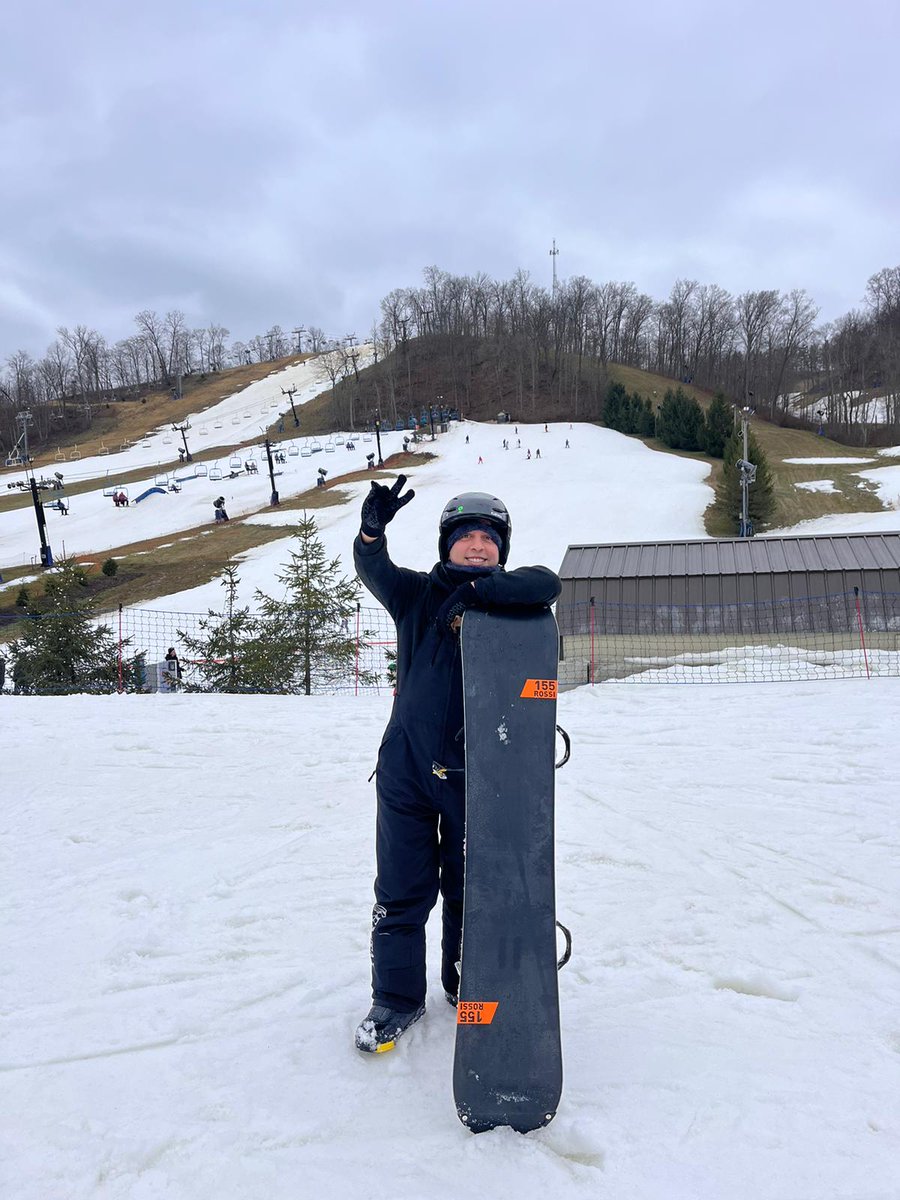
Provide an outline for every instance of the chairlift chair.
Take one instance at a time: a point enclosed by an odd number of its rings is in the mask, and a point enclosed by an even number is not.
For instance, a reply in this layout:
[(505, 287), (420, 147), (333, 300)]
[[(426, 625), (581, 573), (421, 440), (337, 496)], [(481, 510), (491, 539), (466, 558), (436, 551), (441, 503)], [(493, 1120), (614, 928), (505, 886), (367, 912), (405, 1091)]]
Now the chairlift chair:
[(170, 434), (163, 435), (162, 441), (164, 445), (172, 445), (173, 440)]
[(239, 470), (244, 465), (240, 455), (236, 454), (229, 458), (229, 468), (233, 470)]
[(291, 444), (288, 449), (288, 455), (292, 457), (297, 457), (300, 453), (300, 448), (295, 444)]
[(161, 487), (167, 487), (169, 482), (167, 473), (159, 472), (154, 477), (154, 486)]
[(142, 448), (150, 448), (151, 444), (150, 440), (145, 438), (142, 442)]
[(312, 453), (311, 449), (306, 445), (304, 444), (300, 451), (301, 457), (310, 457)]
[(244, 412), (243, 417), (244, 420), (250, 420), (251, 418), (251, 414), (248, 410), (247, 412)]
[(231, 424), (237, 426), (240, 422), (240, 418), (236, 415), (231, 418)]
[(207, 436), (209, 431), (205, 425), (200, 427), (199, 434), (201, 436)]
[(205, 463), (196, 464), (195, 473), (197, 477), (207, 477), (208, 473), (208, 469)]
[(69, 455), (69, 461), (76, 461), (80, 460), (82, 456), (80, 451), (74, 446)]
[(373, 439), (373, 435), (370, 433), (363, 433), (363, 442), (367, 443), (371, 443)]
[(317, 439), (313, 439), (310, 446), (311, 453), (321, 452), (323, 448), (321, 442)]
[[(56, 462), (62, 462), (66, 461), (66, 457), (61, 448), (57, 448), (55, 459)], [(11, 463), (7, 462), (7, 466), (12, 465)]]
[(335, 445), (345, 445), (345, 440), (343, 435), (339, 434), (334, 437), (334, 441)]
[(334, 453), (336, 448), (333, 442), (330, 440), (326, 442), (324, 448), (325, 452)]
[(208, 478), (212, 481), (220, 481), (223, 477), (223, 471), (217, 466), (215, 466), (209, 470)]
[(98, 455), (109, 455), (110, 451), (108, 447), (101, 441), (100, 445), (98, 448)]

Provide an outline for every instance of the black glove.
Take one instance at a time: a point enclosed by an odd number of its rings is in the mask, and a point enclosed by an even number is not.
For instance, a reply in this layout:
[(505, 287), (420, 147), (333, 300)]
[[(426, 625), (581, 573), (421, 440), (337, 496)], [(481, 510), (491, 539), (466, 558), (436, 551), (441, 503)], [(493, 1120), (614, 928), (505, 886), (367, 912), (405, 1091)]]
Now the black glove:
[(391, 488), (373, 481), (369, 493), (364, 501), (361, 512), (361, 529), (368, 537), (377, 538), (384, 534), (386, 525), (393, 519), (399, 509), (412, 500), (415, 494), (414, 490), (410, 490), (401, 498), (399, 494), (406, 481), (406, 476), (401, 474)]
[(455, 589), (442, 604), (435, 617), (435, 625), (439, 634), (445, 634), (450, 632), (452, 623), (457, 617), (461, 617), (468, 608), (480, 606), (481, 602), (476, 588), (471, 582), (466, 582)]

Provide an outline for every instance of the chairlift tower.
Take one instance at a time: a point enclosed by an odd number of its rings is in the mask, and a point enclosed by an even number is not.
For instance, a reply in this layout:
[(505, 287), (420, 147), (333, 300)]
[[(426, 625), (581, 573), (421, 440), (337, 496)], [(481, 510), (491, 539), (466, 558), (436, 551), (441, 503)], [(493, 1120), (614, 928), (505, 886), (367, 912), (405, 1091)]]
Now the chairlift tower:
[(298, 327), (291, 332), (297, 337), (297, 355), (302, 354), (302, 337), (308, 331), (303, 327)]
[(300, 423), (299, 418), (297, 415), (293, 398), (297, 390), (295, 386), (291, 385), (288, 389), (281, 388), (282, 394), (288, 396), (293, 416), (295, 427), (299, 429)]
[(559, 254), (559, 250), (554, 237), (551, 249), (549, 253), (552, 259), (552, 296), (555, 300), (558, 286), (557, 275), (557, 258)]
[[(186, 431), (191, 426), (187, 422), (181, 426), (173, 423), (172, 431), (181, 433), (183, 441), (185, 454), (185, 462), (192, 462), (193, 460), (192, 456), (189, 450), (186, 438)], [(204, 432), (202, 429), (200, 433)]]

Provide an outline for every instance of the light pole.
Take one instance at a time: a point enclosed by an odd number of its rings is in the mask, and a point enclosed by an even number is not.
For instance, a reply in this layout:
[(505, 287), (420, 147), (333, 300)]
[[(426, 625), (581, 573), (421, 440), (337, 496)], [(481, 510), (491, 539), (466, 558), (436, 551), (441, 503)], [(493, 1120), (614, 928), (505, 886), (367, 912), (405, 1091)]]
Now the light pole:
[(749, 421), (753, 410), (748, 406), (744, 406), (741, 411), (742, 434), (743, 440), (743, 457), (736, 465), (740, 471), (741, 483), (741, 507), (740, 530), (739, 536), (743, 538), (752, 536), (753, 530), (749, 515), (749, 487), (756, 480), (757, 469), (756, 465), (748, 460), (748, 433)]
[(378, 455), (378, 466), (383, 466), (383, 461), (380, 440), (380, 431), (381, 425), (380, 410), (376, 410), (374, 425)]

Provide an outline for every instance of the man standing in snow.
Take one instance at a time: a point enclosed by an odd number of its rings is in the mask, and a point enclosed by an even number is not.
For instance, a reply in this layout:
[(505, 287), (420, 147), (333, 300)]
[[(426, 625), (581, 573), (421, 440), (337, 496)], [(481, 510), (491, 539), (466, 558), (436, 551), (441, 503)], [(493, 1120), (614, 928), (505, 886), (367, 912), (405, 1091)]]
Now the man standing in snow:
[(441, 981), (449, 1003), (456, 1004), (462, 920), (465, 801), (465, 762), (462, 677), (458, 630), (464, 610), (513, 611), (547, 608), (560, 593), (560, 581), (554, 572), (542, 565), (505, 571), (512, 525), (503, 502), (485, 493), (466, 493), (452, 498), (443, 509), (439, 525), (439, 562), (427, 573), (396, 566), (389, 557), (384, 528), (415, 494), (400, 495), (407, 478), (400, 474), (392, 488), (373, 482), (363, 505), (361, 531), (354, 543), (354, 561), (361, 580), (392, 616), (397, 628), (397, 684), (393, 710), (379, 750), (377, 770), (376, 879), (371, 946), (373, 1007), (356, 1031), (356, 1048), (369, 1053), (390, 1050), (399, 1036), (424, 1014), (426, 986), (425, 924), (439, 893), (443, 896)]

